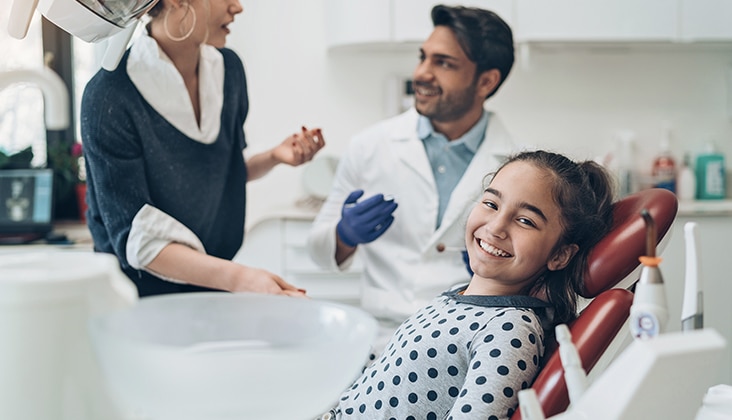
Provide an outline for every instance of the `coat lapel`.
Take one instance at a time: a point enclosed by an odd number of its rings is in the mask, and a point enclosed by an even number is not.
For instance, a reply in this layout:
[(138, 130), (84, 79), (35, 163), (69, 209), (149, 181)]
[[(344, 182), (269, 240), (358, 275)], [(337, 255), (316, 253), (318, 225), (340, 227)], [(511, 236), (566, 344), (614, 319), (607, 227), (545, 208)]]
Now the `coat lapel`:
[(423, 143), (418, 137), (416, 132), (417, 128), (418, 115), (412, 107), (413, 119), (413, 123), (409, 124), (401, 124), (391, 135), (391, 145), (395, 154), (406, 166), (412, 170), (422, 178), (436, 191), (436, 186), (429, 161)]

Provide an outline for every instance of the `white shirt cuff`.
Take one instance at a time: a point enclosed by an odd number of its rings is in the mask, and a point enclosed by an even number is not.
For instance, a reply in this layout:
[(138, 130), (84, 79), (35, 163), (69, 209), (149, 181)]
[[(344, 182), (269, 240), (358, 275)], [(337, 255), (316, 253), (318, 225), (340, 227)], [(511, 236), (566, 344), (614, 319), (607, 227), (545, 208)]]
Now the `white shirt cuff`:
[(177, 283), (184, 283), (176, 279), (168, 278), (150, 270), (147, 267), (169, 243), (180, 243), (205, 254), (205, 249), (199, 238), (189, 229), (184, 225), (169, 215), (153, 206), (146, 204), (138, 212), (133, 219), (126, 247), (126, 254), (128, 262), (133, 268), (147, 271), (166, 280)]

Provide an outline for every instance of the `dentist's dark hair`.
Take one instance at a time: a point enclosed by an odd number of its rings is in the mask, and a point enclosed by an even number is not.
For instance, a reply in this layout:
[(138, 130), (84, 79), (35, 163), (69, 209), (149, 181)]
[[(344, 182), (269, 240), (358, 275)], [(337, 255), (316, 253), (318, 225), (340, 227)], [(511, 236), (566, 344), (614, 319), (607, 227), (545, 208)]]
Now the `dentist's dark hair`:
[(475, 80), (484, 72), (495, 68), (500, 72), (501, 80), (493, 91), (487, 95), (486, 99), (494, 94), (504, 82), (510, 72), (514, 62), (514, 49), (512, 31), (508, 24), (495, 13), (491, 11), (472, 7), (436, 5), (431, 12), (431, 16), (434, 26), (445, 26), (451, 29), (457, 38), (458, 42), (469, 59), (476, 64)]
[(512, 162), (527, 162), (547, 171), (553, 178), (552, 195), (561, 212), (561, 220), (562, 234), (553, 251), (559, 250), (563, 245), (577, 244), (578, 250), (564, 269), (553, 271), (546, 271), (525, 293), (530, 295), (545, 296), (555, 309), (553, 321), (557, 324), (567, 322), (577, 317), (577, 296), (583, 289), (583, 282), (588, 270), (588, 257), (591, 250), (609, 231), (612, 225), (612, 206), (615, 194), (611, 175), (598, 163), (591, 161), (575, 162), (563, 155), (542, 150), (522, 152), (510, 157), (496, 172)]

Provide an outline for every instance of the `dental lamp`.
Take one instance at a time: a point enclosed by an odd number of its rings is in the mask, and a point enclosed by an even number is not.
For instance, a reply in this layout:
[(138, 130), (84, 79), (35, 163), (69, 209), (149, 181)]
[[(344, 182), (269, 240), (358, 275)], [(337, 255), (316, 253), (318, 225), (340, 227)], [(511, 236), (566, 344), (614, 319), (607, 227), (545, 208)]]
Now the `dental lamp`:
[(139, 20), (158, 0), (15, 0), (12, 6), (9, 20), (8, 33), (18, 39), (22, 39), (26, 36), (34, 11), (38, 10), (46, 19), (70, 34), (87, 42), (97, 42), (105, 39), (109, 39), (106, 52), (102, 62), (102, 67), (110, 71), (116, 68), (136, 27)]
[(49, 130), (62, 130), (67, 128), (69, 123), (69, 118), (68, 91), (63, 81), (59, 75), (47, 66), (39, 69), (31, 69), (13, 70), (4, 72), (0, 72), (0, 91), (12, 84), (19, 83), (28, 83), (35, 84), (41, 90), (44, 101), (44, 113), (46, 128)]
[(681, 317), (682, 331), (694, 330), (703, 328), (703, 296), (699, 262), (700, 255), (697, 248), (698, 238), (696, 222), (687, 222), (684, 227), (686, 256), (684, 293)]

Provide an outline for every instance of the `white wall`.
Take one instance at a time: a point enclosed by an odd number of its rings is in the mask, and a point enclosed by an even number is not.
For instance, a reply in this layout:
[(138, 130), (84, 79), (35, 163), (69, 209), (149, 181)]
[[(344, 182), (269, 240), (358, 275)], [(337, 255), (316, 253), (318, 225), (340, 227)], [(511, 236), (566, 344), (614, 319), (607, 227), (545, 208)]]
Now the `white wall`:
[[(498, 94), (486, 106), (498, 111), (514, 136), (532, 144), (561, 151), (578, 158), (592, 158), (613, 150), (613, 133), (622, 127), (638, 132), (638, 169), (649, 171), (652, 156), (658, 145), (664, 121), (670, 121), (675, 130), (672, 149), (679, 159), (684, 151), (698, 151), (706, 139), (713, 136), (732, 164), (732, 119), (725, 76), (732, 71), (732, 45), (661, 45), (653, 47), (591, 49), (577, 46), (559, 48), (531, 47), (529, 62), (519, 62)], [(229, 46), (240, 54), (247, 69), (251, 107), (245, 128), (250, 152), (260, 151), (272, 146), (303, 125), (321, 127), (328, 143), (322, 154), (340, 155), (352, 134), (384, 117), (386, 78), (395, 75), (409, 76), (417, 62), (418, 49), (380, 52), (327, 52), (325, 44), (324, 0), (280, 0), (252, 1), (242, 0), (244, 12), (231, 27)], [(291, 206), (304, 195), (299, 178), (303, 168), (279, 167), (263, 179), (249, 184), (248, 226), (274, 209)]]

